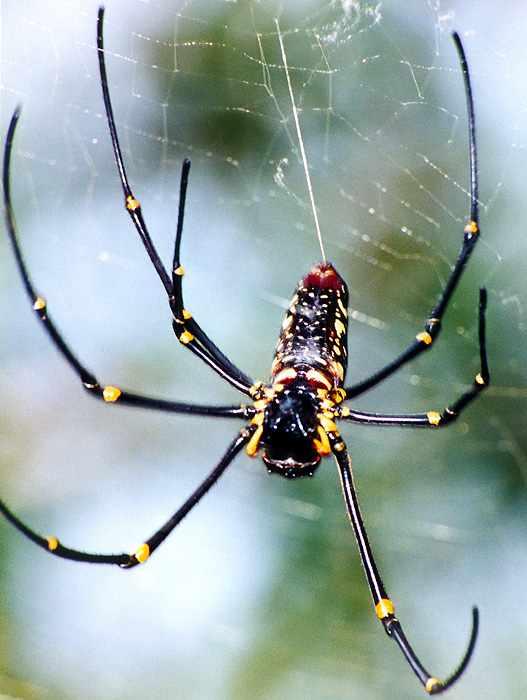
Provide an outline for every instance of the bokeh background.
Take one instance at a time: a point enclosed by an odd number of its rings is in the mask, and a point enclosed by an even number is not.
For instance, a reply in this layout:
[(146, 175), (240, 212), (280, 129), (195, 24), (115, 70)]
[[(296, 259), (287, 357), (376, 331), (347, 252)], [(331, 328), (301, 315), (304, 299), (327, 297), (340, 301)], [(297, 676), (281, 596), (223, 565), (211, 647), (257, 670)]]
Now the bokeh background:
[[(463, 36), (473, 77), (480, 161), (482, 238), (448, 313), (441, 340), (432, 351), (354, 404), (365, 410), (416, 412), (444, 406), (469, 384), (478, 367), (476, 327), (478, 286), (486, 284), (492, 388), (453, 427), (439, 432), (344, 428), (353, 456), (362, 508), (380, 568), (411, 642), (433, 674), (448, 675), (462, 656), (469, 633), (471, 604), (480, 605), (482, 633), (468, 673), (450, 693), (453, 700), (524, 699), (527, 622), (525, 610), (527, 458), (525, 159), (526, 147), (525, 10), (522, 2), (287, 2), (159, 2), (108, 0), (105, 35), (110, 88), (129, 176), (162, 257), (170, 260), (176, 219), (179, 167), (185, 155), (193, 160), (183, 247), (187, 305), (226, 353), (255, 377), (266, 378), (283, 310), (298, 278), (320, 257), (305, 193), (274, 21), (279, 16), (302, 122), (326, 249), (351, 288), (350, 377), (360, 379), (396, 355), (421, 327), (455, 260), (468, 207), (466, 118), (462, 79), (449, 31), (456, 28)], [(30, 700), (202, 699), (231, 700), (420, 698), (424, 695), (397, 650), (376, 622), (332, 462), (327, 460), (313, 479), (291, 482), (268, 476), (261, 462), (242, 456), (149, 563), (130, 572), (58, 561), (0, 522), (0, 697)], [(102, 106), (95, 46), (96, 2), (3, 0), (1, 11), (1, 134), (17, 102), (24, 105), (13, 157), (13, 197), (23, 246), (35, 283), (64, 335), (100, 380), (152, 395), (222, 404), (240, 398), (175, 341), (164, 295), (124, 210)], [(219, 458), (237, 426), (229, 421), (187, 418), (106, 406), (90, 401), (31, 316), (5, 235), (0, 237), (0, 494), (31, 525), (81, 549), (116, 552), (135, 548), (179, 505)]]

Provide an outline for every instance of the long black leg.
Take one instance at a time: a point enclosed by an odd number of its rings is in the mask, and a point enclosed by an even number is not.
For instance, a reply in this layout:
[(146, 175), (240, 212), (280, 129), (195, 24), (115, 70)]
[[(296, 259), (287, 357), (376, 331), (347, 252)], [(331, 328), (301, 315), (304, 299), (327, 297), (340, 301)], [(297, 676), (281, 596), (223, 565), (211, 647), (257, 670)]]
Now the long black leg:
[(14, 526), (19, 531), (40, 547), (57, 556), (69, 560), (100, 564), (114, 564), (126, 569), (131, 568), (145, 561), (161, 544), (181, 521), (194, 507), (218, 480), (242, 448), (248, 441), (253, 429), (244, 429), (233, 441), (219, 463), (193, 493), (162, 527), (157, 530), (148, 540), (139, 546), (133, 554), (122, 553), (118, 554), (107, 554), (89, 553), (66, 547), (55, 536), (43, 537), (27, 526), (0, 501), (0, 511)]
[(212, 406), (183, 403), (143, 396), (121, 390), (113, 386), (102, 386), (97, 379), (78, 359), (66, 343), (48, 314), (45, 300), (36, 292), (29, 275), (18, 241), (10, 190), (10, 160), (15, 129), (20, 115), (20, 108), (16, 108), (10, 123), (6, 140), (3, 168), (3, 186), (6, 226), (20, 275), (33, 309), (53, 343), (76, 374), (90, 395), (110, 403), (118, 402), (123, 405), (130, 405), (169, 412), (228, 417), (247, 418), (247, 409), (239, 406)]
[(455, 31), (452, 36), (458, 53), (463, 75), (467, 107), (468, 121), (470, 183), (470, 219), (464, 229), (463, 243), (454, 266), (443, 291), (425, 324), (422, 332), (418, 333), (414, 341), (395, 359), (369, 377), (357, 383), (345, 388), (347, 398), (350, 399), (371, 389), (384, 379), (392, 374), (405, 364), (423, 352), (429, 349), (440, 332), (442, 320), (450, 300), (455, 290), (467, 262), (476, 244), (480, 234), (478, 204), (478, 179), (474, 108), (469, 71), (463, 47), (459, 36)]
[(440, 681), (426, 670), (417, 657), (406, 637), (399, 621), (395, 616), (394, 604), (387, 593), (377, 568), (360, 511), (351, 468), (351, 460), (345, 444), (337, 434), (329, 434), (332, 450), (338, 465), (343, 492), (348, 514), (358, 545), (361, 558), (374, 604), (376, 614), (388, 635), (395, 640), (408, 663), (428, 693), (433, 694), (438, 694), (445, 691), (462, 675), (472, 655), (477, 637), (479, 620), (477, 608), (472, 608), (473, 624), (469, 644), (465, 655), (456, 671), (446, 681)]
[[(104, 8), (100, 7), (98, 12), (97, 31), (97, 44), (102, 92), (112, 145), (125, 200), (125, 206), (167, 293), (175, 319), (174, 326), (178, 339), (233, 386), (247, 395), (252, 384), (252, 380), (232, 364), (205, 334), (198, 325), (183, 308), (181, 289), (182, 266), (178, 264), (179, 271), (174, 277), (179, 277), (179, 292), (173, 285), (172, 279), (167, 272), (153, 244), (143, 217), (140, 203), (133, 193), (128, 180), (118, 138), (109, 91), (105, 62), (103, 34)], [(185, 198), (188, 179), (189, 161), (184, 161), (180, 191), (181, 195), (179, 209), (177, 241), (181, 239)], [(178, 326), (183, 321), (185, 326)], [(178, 243), (175, 249), (179, 249)]]
[(357, 423), (382, 426), (411, 427), (443, 427), (457, 420), (464, 409), (484, 391), (490, 385), (490, 377), (486, 349), (486, 336), (485, 315), (487, 300), (486, 291), (483, 287), (480, 291), (479, 306), (479, 334), (480, 372), (475, 376), (473, 384), (470, 390), (465, 392), (452, 404), (440, 412), (434, 411), (416, 414), (387, 414), (369, 413), (353, 410), (343, 407), (338, 410), (337, 417)]
[(185, 159), (182, 166), (178, 216), (172, 271), (173, 294), (170, 301), (175, 321), (173, 325), (176, 335), (180, 341), (192, 350), (199, 344), (225, 370), (239, 383), (238, 388), (247, 393), (254, 381), (235, 366), (221, 351), (206, 334), (184, 305), (182, 285), (185, 270), (181, 262), (180, 252), (187, 192), (189, 173), (191, 164), (189, 159)]
[(140, 203), (134, 196), (128, 181), (117, 134), (109, 92), (104, 55), (103, 30), (104, 8), (100, 7), (98, 12), (97, 33), (97, 42), (100, 74), (104, 104), (116, 162), (125, 198), (125, 206), (152, 262), (169, 296), (172, 292), (171, 280), (155, 248), (150, 236), (142, 214)]

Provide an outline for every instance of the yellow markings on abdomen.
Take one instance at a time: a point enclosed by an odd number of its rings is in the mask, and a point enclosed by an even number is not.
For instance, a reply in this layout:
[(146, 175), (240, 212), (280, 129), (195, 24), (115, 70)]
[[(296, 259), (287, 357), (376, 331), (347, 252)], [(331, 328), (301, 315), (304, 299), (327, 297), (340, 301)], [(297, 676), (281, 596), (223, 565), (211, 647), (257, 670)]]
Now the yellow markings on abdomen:
[(310, 382), (314, 383), (329, 390), (331, 389), (332, 385), (330, 381), (321, 371), (314, 369), (310, 369), (306, 374), (306, 379)]
[(274, 375), (277, 371), (281, 365), (281, 359), (279, 356), (275, 356), (272, 363), (271, 368), (271, 374)]
[(343, 381), (344, 377), (344, 369), (343, 365), (339, 362), (335, 361), (331, 363), (330, 367), (332, 371), (337, 377), (340, 381)]
[(297, 372), (293, 367), (289, 367), (281, 370), (275, 377), (274, 382), (277, 383), (286, 383), (293, 380), (297, 377)]
[(286, 315), (282, 323), (281, 327), (283, 332), (287, 332), (290, 328), (293, 323), (294, 318), (293, 315), (287, 314), (289, 315)]
[(338, 318), (335, 322), (335, 329), (336, 331), (338, 336), (340, 336), (344, 334), (346, 330), (346, 328), (344, 324)]

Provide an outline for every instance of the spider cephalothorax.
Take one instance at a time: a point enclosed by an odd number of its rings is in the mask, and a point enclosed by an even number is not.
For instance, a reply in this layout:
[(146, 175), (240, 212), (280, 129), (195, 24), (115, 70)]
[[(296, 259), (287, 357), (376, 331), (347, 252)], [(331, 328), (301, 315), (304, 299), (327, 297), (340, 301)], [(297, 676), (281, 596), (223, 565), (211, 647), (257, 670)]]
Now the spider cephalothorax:
[(271, 400), (265, 409), (260, 442), (263, 448), (262, 457), (270, 472), (274, 472), (289, 478), (300, 476), (312, 476), (322, 457), (316, 447), (316, 442), (320, 440), (318, 432), (319, 427), (317, 415), (319, 402), (315, 393), (307, 384), (286, 387)]

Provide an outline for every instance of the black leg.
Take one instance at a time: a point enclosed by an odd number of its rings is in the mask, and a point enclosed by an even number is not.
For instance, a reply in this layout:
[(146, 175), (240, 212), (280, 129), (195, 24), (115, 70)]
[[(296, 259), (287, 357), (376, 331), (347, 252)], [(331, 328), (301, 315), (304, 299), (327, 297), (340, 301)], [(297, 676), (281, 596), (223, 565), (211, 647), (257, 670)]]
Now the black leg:
[(473, 384), (470, 390), (465, 392), (452, 404), (442, 411), (430, 411), (426, 413), (412, 414), (389, 414), (368, 413), (352, 410), (346, 407), (339, 408), (336, 414), (338, 418), (357, 423), (382, 426), (411, 427), (443, 427), (457, 420), (464, 409), (490, 385), (490, 377), (486, 349), (486, 336), (485, 315), (487, 300), (487, 292), (483, 287), (480, 291), (479, 308), (479, 334), (480, 372), (475, 376)]
[(0, 501), (0, 511), (14, 526), (19, 531), (40, 547), (57, 556), (69, 560), (100, 564), (114, 564), (126, 569), (131, 568), (147, 560), (150, 555), (155, 551), (181, 521), (194, 507), (218, 480), (236, 456), (247, 442), (254, 428), (242, 430), (231, 444), (221, 460), (208, 476), (177, 511), (173, 514), (171, 518), (132, 554), (101, 554), (84, 552), (64, 546), (55, 536), (43, 537), (27, 526)]
[(467, 262), (476, 244), (480, 234), (478, 206), (478, 180), (474, 109), (469, 71), (463, 47), (458, 34), (454, 32), (452, 36), (458, 53), (463, 75), (467, 107), (469, 144), (470, 190), (471, 205), (470, 212), (470, 219), (464, 229), (464, 238), (458, 257), (443, 291), (425, 323), (423, 332), (418, 333), (414, 341), (393, 361), (389, 363), (369, 377), (357, 383), (345, 388), (347, 398), (351, 399), (367, 391), (395, 372), (409, 361), (430, 348), (440, 332), (443, 317)]
[(20, 275), (33, 309), (53, 343), (76, 374), (89, 394), (106, 402), (113, 403), (118, 402), (123, 405), (130, 405), (169, 412), (241, 418), (247, 417), (247, 409), (239, 406), (208, 406), (169, 401), (139, 395), (121, 390), (117, 387), (101, 385), (97, 379), (78, 359), (66, 343), (48, 314), (46, 302), (35, 290), (26, 267), (18, 241), (14, 216), (11, 200), (9, 171), (13, 139), (20, 112), (18, 107), (13, 114), (7, 135), (3, 168), (3, 184), (6, 226)]
[(103, 39), (103, 30), (104, 8), (100, 7), (98, 12), (97, 33), (97, 42), (100, 74), (103, 97), (112, 144), (125, 199), (125, 206), (149, 256), (165, 288), (167, 295), (172, 294), (172, 286), (170, 278), (155, 248), (150, 236), (142, 214), (140, 203), (134, 196), (128, 181), (118, 139), (108, 87), (107, 75), (105, 65)]
[[(176, 335), (182, 344), (186, 345), (192, 350), (203, 350), (224, 372), (227, 371), (232, 379), (237, 380), (235, 386), (246, 394), (253, 384), (253, 380), (235, 366), (221, 351), (206, 334), (184, 305), (182, 285), (185, 270), (181, 262), (180, 252), (189, 173), (191, 164), (189, 159), (185, 159), (182, 166), (177, 227), (172, 270), (172, 279), (173, 293), (170, 302), (174, 317), (173, 329)], [(219, 368), (213, 367), (217, 372)], [(195, 353), (201, 356), (200, 352)]]
[[(100, 7), (98, 12), (97, 31), (97, 44), (102, 92), (115, 159), (124, 195), (125, 206), (168, 295), (175, 320), (174, 329), (179, 340), (228, 382), (246, 395), (250, 395), (249, 390), (253, 383), (251, 379), (232, 364), (207, 336), (184, 308), (181, 290), (181, 279), (184, 271), (178, 260), (174, 276), (169, 276), (153, 244), (143, 217), (140, 203), (133, 193), (128, 180), (118, 138), (109, 91), (105, 62), (103, 36), (104, 8)], [(183, 165), (180, 190), (180, 198), (176, 249), (179, 258), (179, 251), (190, 162), (186, 160)]]
[(403, 631), (400, 622), (395, 616), (394, 604), (387, 594), (375, 562), (361, 514), (354, 484), (351, 466), (351, 459), (348, 454), (346, 445), (336, 433), (329, 433), (332, 450), (338, 465), (344, 497), (348, 514), (357, 542), (361, 558), (374, 604), (376, 614), (388, 635), (395, 640), (408, 663), (428, 693), (433, 694), (441, 693), (451, 686), (463, 673), (472, 655), (478, 633), (478, 613), (477, 608), (473, 608), (473, 625), (468, 648), (457, 670), (446, 681), (440, 681), (425, 669), (414, 652)]

